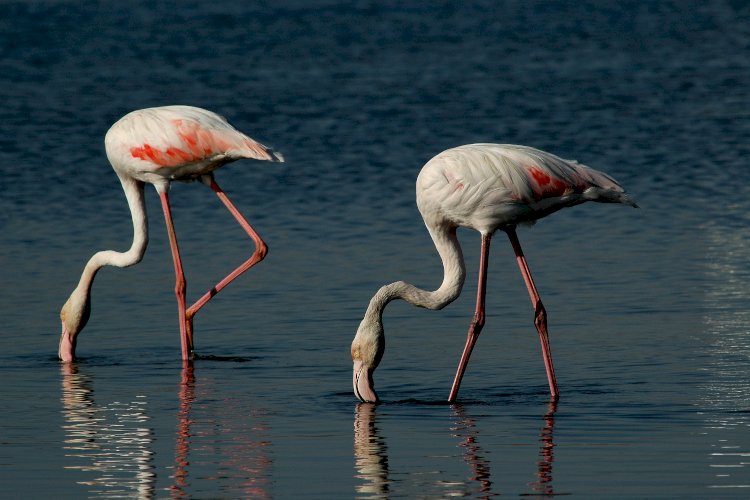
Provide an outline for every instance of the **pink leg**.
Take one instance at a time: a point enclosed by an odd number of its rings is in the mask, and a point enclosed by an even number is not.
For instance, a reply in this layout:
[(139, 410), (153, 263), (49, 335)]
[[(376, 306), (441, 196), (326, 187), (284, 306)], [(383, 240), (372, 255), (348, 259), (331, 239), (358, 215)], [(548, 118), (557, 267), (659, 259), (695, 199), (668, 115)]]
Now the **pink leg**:
[(186, 281), (184, 275), (170, 207), (168, 193), (166, 192), (159, 192), (167, 228), (173, 259), (176, 277), (175, 293), (177, 298), (181, 340), (182, 360), (188, 360), (193, 351), (192, 330), (188, 328), (188, 323), (186, 319)]
[(512, 245), (535, 311), (535, 318), (534, 322), (540, 337), (543, 357), (547, 374), (550, 391), (553, 400), (557, 400), (559, 396), (552, 360), (547, 327), (547, 318), (546, 311), (539, 296), (515, 231), (515, 229), (508, 229), (506, 231)]
[(240, 275), (259, 262), (267, 255), (268, 247), (235, 206), (217, 184), (211, 175), (208, 179), (208, 183), (211, 188), (249, 236), (255, 243), (256, 249), (249, 259), (243, 263), (218, 283), (200, 298), (191, 306), (186, 310), (186, 318), (188, 323), (192, 328), (192, 321), (195, 314), (214, 296)]
[(482, 238), (477, 298), (475, 313), (469, 327), (467, 339), (459, 364), (449, 396), (448, 402), (455, 402), (458, 392), (460, 384), (474, 346), (485, 323), (485, 303), (487, 272), (491, 234), (483, 234)]

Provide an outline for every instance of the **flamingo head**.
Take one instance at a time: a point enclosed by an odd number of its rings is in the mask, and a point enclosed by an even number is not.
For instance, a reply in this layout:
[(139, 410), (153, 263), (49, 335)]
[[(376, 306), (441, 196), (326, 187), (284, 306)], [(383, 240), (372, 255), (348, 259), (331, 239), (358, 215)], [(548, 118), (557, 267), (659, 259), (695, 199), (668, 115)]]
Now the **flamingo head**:
[(85, 326), (89, 318), (91, 308), (89, 295), (81, 293), (76, 289), (71, 295), (61, 310), (60, 315), (62, 326), (62, 330), (58, 353), (60, 359), (65, 362), (72, 362), (75, 358), (76, 338), (78, 334)]
[(374, 388), (373, 373), (381, 361), (385, 347), (385, 343), (382, 322), (375, 320), (371, 320), (366, 317), (361, 323), (351, 346), (351, 352), (353, 363), (353, 387), (355, 395), (363, 402), (377, 403), (379, 400)]

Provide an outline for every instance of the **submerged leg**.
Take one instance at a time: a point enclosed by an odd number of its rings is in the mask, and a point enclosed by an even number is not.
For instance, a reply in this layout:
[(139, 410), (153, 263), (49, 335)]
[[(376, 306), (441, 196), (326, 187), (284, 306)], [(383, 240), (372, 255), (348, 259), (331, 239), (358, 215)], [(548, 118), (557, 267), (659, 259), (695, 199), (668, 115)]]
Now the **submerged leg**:
[(255, 243), (256, 248), (250, 258), (243, 263), (219, 282), (187, 309), (186, 316), (188, 324), (192, 326), (192, 321), (195, 314), (214, 296), (240, 275), (259, 262), (267, 255), (268, 247), (227, 196), (214, 180), (212, 175), (204, 176), (203, 180), (217, 195), (240, 225)]
[(516, 255), (517, 261), (526, 284), (535, 313), (535, 318), (534, 322), (540, 337), (542, 352), (552, 399), (557, 400), (559, 396), (552, 360), (547, 327), (547, 318), (546, 311), (539, 296), (514, 228), (506, 230)]
[(175, 293), (177, 298), (181, 340), (182, 360), (188, 360), (192, 354), (193, 350), (192, 328), (190, 328), (186, 319), (186, 281), (184, 275), (175, 231), (169, 201), (168, 193), (166, 191), (159, 192), (167, 228), (176, 276)]
[(485, 323), (485, 303), (487, 272), (491, 234), (482, 234), (480, 265), (477, 292), (477, 299), (475, 313), (469, 328), (466, 342), (453, 383), (448, 400), (448, 402), (455, 402), (461, 381), (470, 357), (472, 351), (480, 333)]

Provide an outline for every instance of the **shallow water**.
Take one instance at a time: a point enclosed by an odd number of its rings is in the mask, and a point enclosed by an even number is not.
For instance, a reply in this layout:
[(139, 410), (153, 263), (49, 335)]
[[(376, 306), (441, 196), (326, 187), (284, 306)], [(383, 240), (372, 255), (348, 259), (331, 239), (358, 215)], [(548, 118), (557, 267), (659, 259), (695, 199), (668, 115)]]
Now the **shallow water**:
[[(321, 498), (547, 496), (716, 498), (746, 495), (750, 484), (750, 363), (747, 158), (750, 151), (748, 9), (742, 2), (512, 2), (442, 3), (428, 7), (400, 2), (283, 2), (254, 6), (220, 0), (153, 7), (146, 2), (80, 4), (63, 0), (0, 3), (1, 93), (0, 263), (5, 294), (0, 304), (0, 395), (0, 492), (31, 497)], [(217, 171), (217, 179), (270, 246), (269, 256), (201, 310), (195, 321), (198, 360), (185, 367), (180, 361), (171, 261), (157, 197), (148, 189), (151, 241), (144, 261), (131, 269), (102, 269), (93, 287), (93, 316), (79, 340), (79, 363), (63, 367), (56, 359), (60, 309), (91, 253), (101, 248), (126, 249), (132, 237), (127, 205), (102, 148), (107, 126), (132, 108), (184, 102), (219, 111), (249, 135), (284, 152), (285, 165), (239, 162)], [(439, 285), (440, 263), (414, 204), (414, 181), (421, 166), (438, 151), (467, 142), (526, 143), (607, 171), (628, 188), (642, 208), (588, 204), (558, 213), (518, 233), (547, 310), (561, 399), (551, 406), (527, 295), (503, 234), (493, 239), (486, 324), (455, 405), (444, 404), (473, 309), (479, 235), (460, 230), (469, 273), (463, 295), (443, 311), (426, 311), (398, 302), (385, 311), (387, 351), (375, 379), (383, 405), (357, 404), (352, 392), (349, 344), (371, 295), (384, 283), (403, 279), (432, 290)], [(207, 188), (176, 184), (171, 192), (191, 297), (196, 297), (248, 255), (248, 241)]]

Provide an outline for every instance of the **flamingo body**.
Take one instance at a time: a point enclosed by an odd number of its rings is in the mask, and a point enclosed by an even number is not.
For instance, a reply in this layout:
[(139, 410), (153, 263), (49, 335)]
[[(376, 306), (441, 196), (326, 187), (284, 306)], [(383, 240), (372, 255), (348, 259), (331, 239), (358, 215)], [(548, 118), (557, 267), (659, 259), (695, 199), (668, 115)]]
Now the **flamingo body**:
[[(183, 359), (187, 359), (192, 353), (192, 319), (196, 312), (217, 293), (238, 276), (264, 258), (267, 251), (266, 245), (213, 179), (213, 171), (225, 164), (242, 158), (282, 162), (282, 156), (237, 130), (218, 114), (197, 107), (176, 105), (143, 109), (130, 112), (112, 125), (105, 137), (106, 154), (122, 185), (132, 216), (134, 236), (131, 248), (125, 252), (106, 250), (95, 253), (86, 264), (78, 284), (61, 310), (62, 333), (58, 353), (63, 362), (75, 359), (76, 337), (88, 322), (91, 309), (90, 293), (94, 278), (99, 269), (106, 265), (125, 267), (138, 263), (144, 255), (148, 240), (148, 226), (144, 197), (144, 184), (153, 184), (160, 197), (169, 236), (176, 276), (175, 292), (177, 296)], [(242, 264), (188, 308), (185, 301), (185, 280), (170, 208), (168, 192), (171, 181), (190, 181), (198, 179), (211, 188), (256, 245), (256, 249), (248, 260)]]
[(620, 185), (608, 175), (581, 164), (526, 146), (490, 144), (470, 144), (446, 150), (428, 161), (419, 173), (416, 183), (416, 198), (418, 207), (443, 263), (444, 279), (437, 291), (428, 292), (402, 281), (383, 286), (373, 297), (352, 343), (354, 393), (361, 401), (378, 402), (372, 375), (382, 358), (385, 343), (382, 316), (385, 306), (392, 300), (403, 299), (417, 306), (432, 309), (441, 309), (459, 297), (465, 278), (464, 258), (456, 235), (456, 227), (467, 227), (480, 231), (482, 242), (477, 303), (465, 346), (448, 400), (454, 401), (470, 355), (485, 321), (485, 292), (490, 239), (498, 229), (507, 232), (515, 253), (535, 311), (535, 325), (539, 333), (552, 398), (557, 400), (558, 394), (549, 345), (545, 311), (540, 299), (515, 232), (517, 224), (530, 224), (562, 208), (590, 201), (636, 205)]
[(283, 161), (283, 157), (238, 131), (221, 116), (208, 110), (190, 106), (176, 105), (137, 110), (125, 115), (110, 128), (105, 137), (106, 154), (116, 172), (138, 180), (155, 185), (159, 189), (172, 180), (193, 180), (210, 173), (225, 164), (242, 158), (275, 161)]
[(562, 159), (554, 155), (527, 146), (490, 144), (470, 144), (450, 149), (439, 154), (425, 164), (418, 176), (416, 184), (417, 205), (427, 225), (434, 227), (442, 225), (472, 228), (482, 233), (491, 233), (502, 227), (530, 223), (562, 208), (572, 206), (588, 201), (630, 202), (622, 187), (608, 175), (576, 162)]

